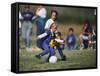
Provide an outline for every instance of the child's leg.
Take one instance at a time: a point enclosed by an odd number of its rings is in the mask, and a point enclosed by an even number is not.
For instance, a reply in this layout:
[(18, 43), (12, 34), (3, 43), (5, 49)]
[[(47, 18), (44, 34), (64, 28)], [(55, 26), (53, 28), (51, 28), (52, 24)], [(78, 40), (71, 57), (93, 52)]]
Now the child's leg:
[[(36, 28), (37, 26), (36, 30), (36, 34), (37, 36), (43, 34), (45, 32), (44, 28), (45, 24), (45, 20), (39, 17), (37, 17), (36, 22)], [(43, 39), (38, 39), (36, 42), (37, 47), (43, 50), (42, 46), (43, 44), (44, 39), (42, 38)]]
[(71, 50), (71, 45), (69, 44), (67, 44), (67, 49), (70, 50)]
[(93, 35), (93, 49), (96, 49), (96, 35)]
[(75, 44), (73, 42), (70, 46), (71, 50), (74, 50), (75, 46)]
[(49, 56), (48, 57), (46, 61), (49, 62), (49, 59), (50, 57), (55, 55), (55, 49), (54, 48), (50, 48)]
[[(65, 49), (60, 47), (60, 46), (57, 46), (57, 49), (62, 60), (66, 60), (66, 58), (64, 54), (63, 53), (63, 49)], [(63, 45), (62, 44), (62, 46), (63, 46)]]
[(83, 40), (84, 45), (84, 49), (87, 49), (88, 47), (88, 40)]
[(58, 49), (59, 55), (60, 53), (61, 58), (63, 58), (64, 54), (63, 55), (62, 49)]
[(54, 48), (50, 48), (50, 56), (54, 56), (55, 54), (55, 49)]
[(37, 55), (35, 55), (39, 58), (40, 58), (45, 55), (49, 53), (50, 52), (48, 44), (44, 42), (43, 45), (43, 50), (44, 48), (43, 52)]
[(79, 44), (82, 45), (83, 45), (83, 37), (82, 39), (83, 35), (81, 34), (80, 33), (79, 40)]
[(25, 47), (26, 47), (27, 41), (26, 37), (26, 33), (27, 25), (25, 21), (22, 23), (21, 35), (24, 42)]
[(32, 23), (30, 22), (28, 22), (27, 25), (28, 26), (26, 32), (26, 36), (27, 42), (26, 46), (27, 44), (27, 47), (30, 47), (31, 45), (31, 40), (32, 28)]
[(36, 42), (37, 47), (43, 50), (44, 50), (43, 47), (43, 41), (45, 40), (42, 39), (38, 39)]

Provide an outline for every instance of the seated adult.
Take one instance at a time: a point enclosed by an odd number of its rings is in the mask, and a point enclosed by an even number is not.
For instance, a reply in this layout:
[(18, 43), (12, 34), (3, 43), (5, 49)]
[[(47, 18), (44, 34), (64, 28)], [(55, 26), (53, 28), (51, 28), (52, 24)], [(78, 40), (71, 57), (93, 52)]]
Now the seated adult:
[(82, 32), (79, 37), (79, 39), (80, 49), (84, 48), (84, 49), (88, 48), (89, 42), (91, 40), (92, 32), (92, 28), (88, 20), (86, 20), (84, 25), (83, 28)]

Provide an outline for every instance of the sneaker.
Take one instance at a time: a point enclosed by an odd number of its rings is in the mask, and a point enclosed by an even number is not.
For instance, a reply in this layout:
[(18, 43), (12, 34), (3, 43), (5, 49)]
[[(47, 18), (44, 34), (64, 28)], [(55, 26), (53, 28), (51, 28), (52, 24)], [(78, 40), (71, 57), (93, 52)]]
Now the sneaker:
[(29, 49), (28, 47), (25, 48), (27, 52)]
[(80, 45), (80, 49), (81, 51), (84, 47), (84, 44)]
[(33, 50), (33, 48), (29, 48), (29, 51), (32, 52)]
[(26, 47), (26, 51), (31, 52), (33, 51), (33, 49), (28, 47)]
[(36, 47), (34, 47), (34, 50), (38, 51), (42, 50), (40, 48)]

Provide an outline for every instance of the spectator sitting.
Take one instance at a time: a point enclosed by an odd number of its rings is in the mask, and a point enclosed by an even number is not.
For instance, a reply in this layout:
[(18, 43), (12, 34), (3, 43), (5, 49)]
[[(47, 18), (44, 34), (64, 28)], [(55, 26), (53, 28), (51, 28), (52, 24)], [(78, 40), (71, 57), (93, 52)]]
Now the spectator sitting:
[(74, 33), (74, 29), (73, 28), (69, 28), (68, 35), (66, 37), (66, 45), (67, 49), (71, 50), (75, 48), (76, 38)]
[(88, 20), (86, 20), (84, 26), (83, 27), (83, 31), (81, 35), (80, 34), (79, 39), (80, 49), (84, 48), (84, 49), (88, 48), (89, 42), (90, 40), (91, 42), (92, 30), (92, 26), (91, 28), (90, 24)]
[(93, 30), (93, 33), (91, 37), (91, 40), (89, 40), (89, 47), (95, 49), (96, 49), (96, 31)]

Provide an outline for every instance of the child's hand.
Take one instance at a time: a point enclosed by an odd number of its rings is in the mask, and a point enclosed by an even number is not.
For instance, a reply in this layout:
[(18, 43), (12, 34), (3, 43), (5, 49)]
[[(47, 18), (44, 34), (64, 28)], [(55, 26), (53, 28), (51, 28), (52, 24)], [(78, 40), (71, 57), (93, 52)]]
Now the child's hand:
[(59, 43), (63, 43), (65, 41), (60, 39), (55, 39), (55, 41), (57, 41)]
[(38, 35), (36, 38), (37, 40), (40, 39)]

